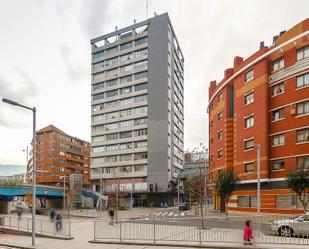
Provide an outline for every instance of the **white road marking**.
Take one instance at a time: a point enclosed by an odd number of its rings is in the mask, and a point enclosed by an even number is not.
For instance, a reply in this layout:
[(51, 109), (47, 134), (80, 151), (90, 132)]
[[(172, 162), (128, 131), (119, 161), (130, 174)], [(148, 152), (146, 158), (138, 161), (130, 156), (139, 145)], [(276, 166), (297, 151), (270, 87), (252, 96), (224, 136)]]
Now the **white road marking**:
[(178, 213), (176, 213), (175, 212), (174, 217), (177, 217), (178, 215)]
[(157, 216), (161, 214), (163, 212), (160, 212), (155, 215), (156, 216)]
[(173, 214), (173, 212), (171, 212), (167, 215), (170, 216), (174, 215)]
[(181, 216), (185, 216), (185, 212), (183, 212), (182, 211)]

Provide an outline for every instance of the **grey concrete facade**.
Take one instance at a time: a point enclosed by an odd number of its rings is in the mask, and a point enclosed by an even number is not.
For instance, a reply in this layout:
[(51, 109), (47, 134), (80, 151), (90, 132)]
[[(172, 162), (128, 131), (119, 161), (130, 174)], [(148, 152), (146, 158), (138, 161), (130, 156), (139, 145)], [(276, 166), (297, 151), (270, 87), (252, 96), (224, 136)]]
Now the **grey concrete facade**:
[[(122, 189), (135, 193), (140, 192), (175, 192), (178, 174), (183, 168), (183, 115), (184, 111), (183, 82), (183, 68), (184, 58), (167, 13), (166, 13), (91, 40), (92, 50), (92, 127), (91, 180), (104, 180), (104, 190), (108, 192), (108, 185), (113, 183), (114, 178), (121, 179)], [(130, 78), (128, 82), (124, 77)]]

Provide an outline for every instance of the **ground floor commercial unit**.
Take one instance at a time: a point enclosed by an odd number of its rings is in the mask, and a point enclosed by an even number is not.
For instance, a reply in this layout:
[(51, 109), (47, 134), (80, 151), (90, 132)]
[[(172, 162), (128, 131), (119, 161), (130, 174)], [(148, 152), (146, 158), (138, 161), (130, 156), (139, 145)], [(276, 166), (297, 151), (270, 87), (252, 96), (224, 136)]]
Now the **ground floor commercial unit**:
[[(282, 214), (299, 214), (304, 212), (303, 207), (296, 194), (292, 190), (288, 188), (286, 181), (283, 179), (280, 181), (275, 181), (261, 180), (261, 213)], [(250, 183), (240, 184), (233, 193), (228, 203), (228, 211), (237, 212), (257, 212), (257, 186), (256, 182), (254, 183)], [(214, 204), (215, 209), (224, 211), (224, 205), (218, 196), (214, 196), (215, 201)]]

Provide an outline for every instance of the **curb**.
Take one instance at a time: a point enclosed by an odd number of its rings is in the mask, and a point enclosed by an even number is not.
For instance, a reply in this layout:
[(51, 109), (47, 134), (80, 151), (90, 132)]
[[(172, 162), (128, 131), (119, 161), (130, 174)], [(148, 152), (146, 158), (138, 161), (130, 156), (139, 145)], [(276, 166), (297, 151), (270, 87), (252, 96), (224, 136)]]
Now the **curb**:
[(0, 246), (12, 247), (13, 248), (28, 249), (33, 249), (33, 247), (29, 246), (23, 246), (11, 244), (4, 243), (0, 243)]
[[(89, 243), (100, 244), (106, 244), (125, 245), (135, 245), (154, 246), (174, 247), (193, 248), (210, 248), (215, 249), (213, 248), (220, 249), (235, 249), (248, 248), (248, 246), (239, 246), (241, 245), (236, 246), (232, 245), (228, 246), (204, 244), (200, 245), (199, 244), (195, 245), (189, 244), (166, 243), (161, 243), (143, 242), (123, 241), (104, 241), (90, 240)], [(251, 246), (251, 248), (258, 249), (272, 249), (274, 248), (266, 247), (261, 247), (254, 245), (256, 246)]]

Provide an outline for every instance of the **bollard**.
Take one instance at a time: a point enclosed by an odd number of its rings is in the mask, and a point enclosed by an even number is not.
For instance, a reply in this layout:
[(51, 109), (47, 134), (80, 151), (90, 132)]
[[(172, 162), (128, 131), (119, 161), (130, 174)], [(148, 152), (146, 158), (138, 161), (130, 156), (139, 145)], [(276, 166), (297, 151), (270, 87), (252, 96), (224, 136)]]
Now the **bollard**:
[(122, 225), (121, 226), (122, 222), (122, 221), (119, 222), (120, 228), (119, 227), (120, 231), (120, 236), (119, 234), (120, 243), (122, 240), (122, 236), (121, 235), (122, 229), (121, 231)]
[(154, 224), (153, 230), (154, 228), (154, 234), (152, 235), (154, 235), (153, 239), (153, 243), (156, 243), (155, 236), (156, 236), (155, 229), (155, 222), (156, 224), (155, 220), (156, 222), (155, 218), (153, 221), (154, 221), (153, 225)]

